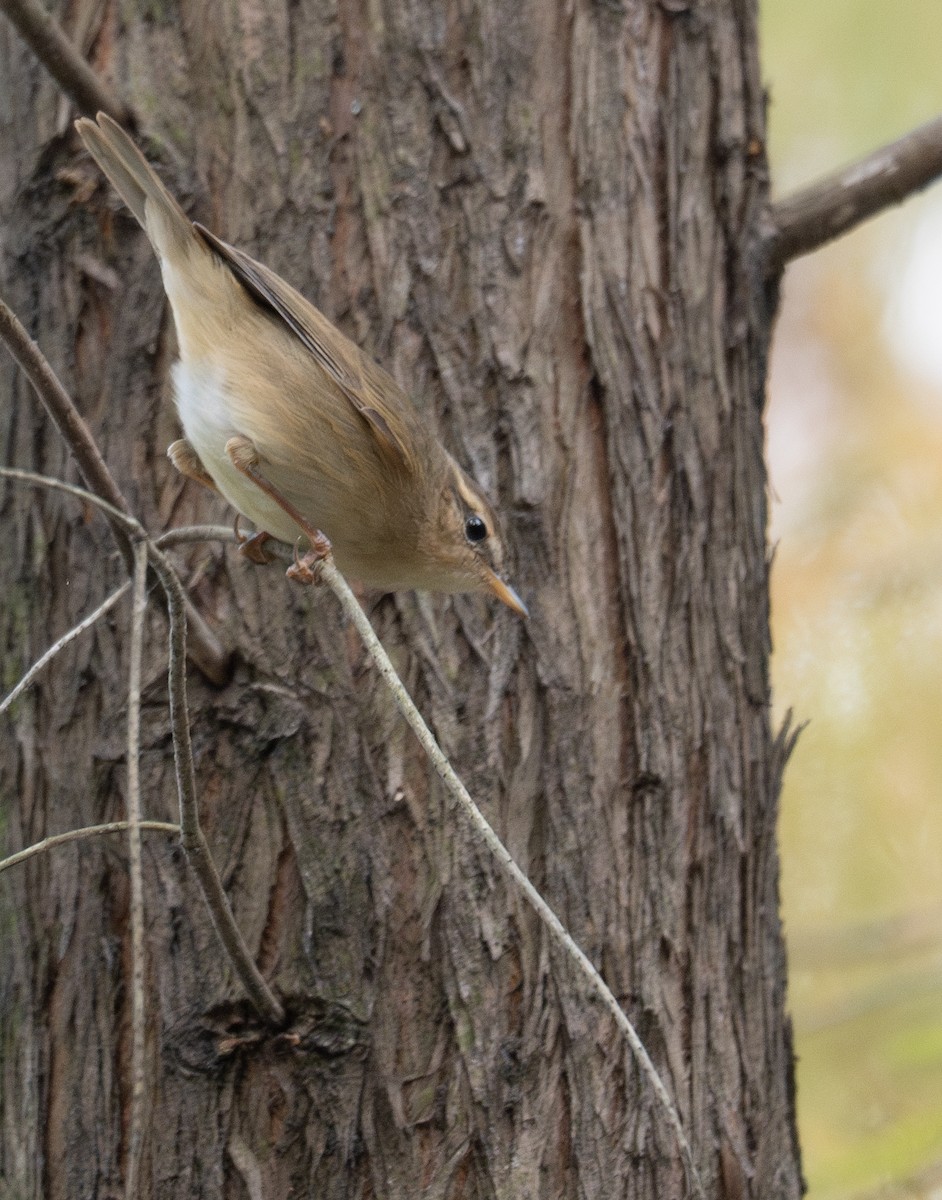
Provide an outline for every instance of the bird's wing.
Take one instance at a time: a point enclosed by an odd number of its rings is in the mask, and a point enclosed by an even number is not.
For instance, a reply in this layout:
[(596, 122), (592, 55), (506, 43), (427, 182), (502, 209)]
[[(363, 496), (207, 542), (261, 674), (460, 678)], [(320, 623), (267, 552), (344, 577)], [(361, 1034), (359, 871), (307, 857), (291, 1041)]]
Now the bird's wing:
[[(277, 316), (291, 329), (368, 425), (380, 449), (386, 457), (409, 472), (415, 470), (414, 456), (410, 451), (414, 431), (406, 427), (420, 422), (408, 422), (413, 405), (392, 378), (374, 364), (366, 362), (365, 357), (319, 310), (277, 274), (242, 251), (228, 244), (197, 222), (193, 227), (228, 266), (236, 277), (258, 302)], [(380, 391), (379, 385), (399, 403), (390, 404)]]

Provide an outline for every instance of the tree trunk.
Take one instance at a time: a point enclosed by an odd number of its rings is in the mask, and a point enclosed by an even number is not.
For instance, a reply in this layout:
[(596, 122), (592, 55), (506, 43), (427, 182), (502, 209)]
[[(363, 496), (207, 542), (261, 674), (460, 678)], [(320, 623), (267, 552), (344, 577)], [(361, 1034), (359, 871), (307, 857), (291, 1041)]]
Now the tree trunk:
[[(504, 514), (529, 624), (477, 597), (368, 596), (374, 623), (448, 754), (506, 843), (602, 973), (637, 1028), (677, 1105), (709, 1196), (794, 1197), (801, 1193), (778, 900), (776, 804), (785, 743), (769, 734), (768, 581), (762, 406), (773, 297), (764, 293), (759, 231), (767, 198), (763, 106), (753, 0), (389, 3), (126, 3), (90, 11), (84, 44), (138, 115), (143, 148), (190, 213), (291, 280), (400, 379)], [(248, 945), (290, 1012), (286, 1031), (266, 1029), (239, 995), (181, 852), (162, 834), (146, 841), (148, 1114), (142, 1197), (678, 1197), (690, 1193), (676, 1140), (659, 1103), (616, 1030), (451, 806), (327, 592), (301, 590), (219, 545), (179, 555), (196, 605), (237, 651), (233, 680), (221, 690), (190, 674), (197, 773), (206, 832)], [(3, 288), (77, 399), (135, 510), (151, 529), (232, 516), (219, 499), (175, 475), (163, 451), (178, 433), (167, 382), (176, 339), (149, 244), (79, 147), (60, 96), (10, 28), (0, 23), (0, 209), (5, 247)], [(59, 848), (5, 874), (0, 889), (0, 1196), (118, 1196), (126, 1168), (130, 1095), (128, 880), (123, 838)], [(0, 726), (2, 825), (7, 853), (51, 833), (123, 816), (129, 608), (123, 606), (69, 646)], [(6, 684), (125, 577), (104, 521), (69, 498), (3, 483), (0, 640)], [(175, 795), (166, 698), (165, 624), (148, 624), (143, 769), (145, 816), (174, 820)], [(7, 356), (1, 354), (3, 461), (74, 479), (61, 444)]]

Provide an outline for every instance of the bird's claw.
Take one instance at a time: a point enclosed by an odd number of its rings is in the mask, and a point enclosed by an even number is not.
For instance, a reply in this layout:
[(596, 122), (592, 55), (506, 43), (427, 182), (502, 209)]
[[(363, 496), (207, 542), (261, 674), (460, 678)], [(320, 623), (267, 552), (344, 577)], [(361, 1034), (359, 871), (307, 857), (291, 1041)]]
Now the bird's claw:
[(294, 562), (286, 569), (286, 577), (291, 580), (306, 585), (317, 585), (320, 581), (320, 569), (330, 549), (330, 543), (324, 536), (320, 534), (323, 544), (315, 545), (301, 557), (296, 546), (294, 553)]
[(268, 565), (275, 560), (275, 556), (270, 554), (265, 548), (265, 544), (271, 539), (271, 535), (265, 531), (259, 531), (252, 535), (247, 537), (242, 534), (239, 527), (240, 518), (237, 513), (234, 524), (234, 532), (239, 545), (239, 553), (250, 561), (258, 565)]

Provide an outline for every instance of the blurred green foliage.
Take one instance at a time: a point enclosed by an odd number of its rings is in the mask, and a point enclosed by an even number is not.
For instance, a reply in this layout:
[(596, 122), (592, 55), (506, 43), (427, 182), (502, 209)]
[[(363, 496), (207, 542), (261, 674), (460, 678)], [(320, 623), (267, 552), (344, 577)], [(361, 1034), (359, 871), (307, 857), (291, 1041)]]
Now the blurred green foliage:
[(940, 112), (940, 35), (942, 31), (942, 4), (935, 0), (759, 0), (764, 77), (770, 92), (770, 145), (779, 193), (901, 134)]
[[(788, 269), (770, 379), (769, 434), (773, 537), (778, 543), (772, 584), (776, 720), (789, 708), (808, 724), (787, 772), (782, 803), (783, 906), (791, 969), (789, 1000), (797, 1031), (799, 1123), (811, 1200), (832, 1200), (862, 1194), (895, 1195), (894, 1184), (942, 1159), (942, 383), (908, 375), (887, 333), (886, 310), (901, 282), (916, 223), (934, 211), (942, 239), (942, 186)], [(769, 127), (774, 193), (781, 196), (942, 112), (942, 0), (765, 0), (761, 9), (764, 74), (770, 90)]]

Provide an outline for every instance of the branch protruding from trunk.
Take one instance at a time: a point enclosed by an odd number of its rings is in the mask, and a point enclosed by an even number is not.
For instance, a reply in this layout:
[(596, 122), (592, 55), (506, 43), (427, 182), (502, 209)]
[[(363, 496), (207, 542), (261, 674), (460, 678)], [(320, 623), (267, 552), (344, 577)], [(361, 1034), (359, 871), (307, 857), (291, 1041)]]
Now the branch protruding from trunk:
[(769, 275), (777, 274), (792, 260), (816, 249), (890, 206), (901, 202), (942, 175), (942, 120), (940, 116), (842, 170), (773, 205), (766, 235)]

